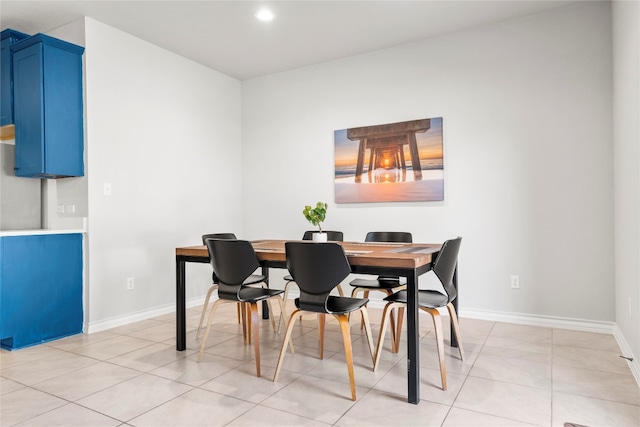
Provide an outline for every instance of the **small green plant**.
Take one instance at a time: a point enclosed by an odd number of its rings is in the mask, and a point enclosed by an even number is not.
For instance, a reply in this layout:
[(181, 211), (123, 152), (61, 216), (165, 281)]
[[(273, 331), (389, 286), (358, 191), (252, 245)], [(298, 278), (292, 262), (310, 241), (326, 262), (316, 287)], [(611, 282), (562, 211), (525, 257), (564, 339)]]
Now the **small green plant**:
[(328, 207), (328, 203), (317, 202), (316, 207), (312, 208), (313, 207), (306, 205), (303, 211), (303, 214), (308, 221), (313, 225), (318, 227), (320, 233), (322, 232), (321, 223), (325, 220), (326, 214)]

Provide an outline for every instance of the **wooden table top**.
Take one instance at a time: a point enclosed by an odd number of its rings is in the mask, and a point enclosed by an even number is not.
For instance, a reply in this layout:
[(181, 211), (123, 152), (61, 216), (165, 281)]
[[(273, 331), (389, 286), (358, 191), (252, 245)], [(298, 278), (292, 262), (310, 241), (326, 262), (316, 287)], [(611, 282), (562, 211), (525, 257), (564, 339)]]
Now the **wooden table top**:
[[(351, 242), (335, 242), (343, 246), (351, 265), (414, 269), (430, 263), (434, 254), (440, 250), (441, 244), (414, 243), (410, 244), (406, 243)], [(260, 261), (286, 261), (285, 250), (285, 242), (290, 240), (256, 240), (251, 242)], [(204, 257), (208, 258), (208, 250), (203, 244), (198, 246), (178, 247), (176, 251), (176, 256)], [(310, 244), (315, 244), (310, 241), (303, 241)]]

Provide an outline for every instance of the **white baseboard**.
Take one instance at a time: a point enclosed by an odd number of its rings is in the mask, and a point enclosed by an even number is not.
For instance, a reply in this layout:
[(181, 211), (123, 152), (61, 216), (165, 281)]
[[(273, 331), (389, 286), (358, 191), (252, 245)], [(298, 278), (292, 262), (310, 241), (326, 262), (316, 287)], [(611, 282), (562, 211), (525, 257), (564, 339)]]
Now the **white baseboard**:
[[(85, 323), (83, 331), (88, 334), (99, 332), (143, 320), (162, 315), (176, 312), (176, 305), (174, 303), (166, 305), (121, 316), (95, 322)], [(204, 304), (205, 296), (186, 301), (186, 309)]]
[(622, 334), (617, 324), (614, 329), (614, 336), (617, 342), (620, 347), (623, 356), (631, 358), (633, 360), (626, 360), (638, 385), (640, 386), (640, 362), (637, 357), (634, 357), (633, 353), (626, 340)]
[(588, 320), (550, 316), (546, 316), (516, 313), (492, 311), (476, 309), (467, 309), (461, 308), (458, 313), (459, 317), (463, 317), (482, 320), (496, 321), (528, 325), (593, 332), (613, 334), (616, 326), (615, 322), (594, 321)]

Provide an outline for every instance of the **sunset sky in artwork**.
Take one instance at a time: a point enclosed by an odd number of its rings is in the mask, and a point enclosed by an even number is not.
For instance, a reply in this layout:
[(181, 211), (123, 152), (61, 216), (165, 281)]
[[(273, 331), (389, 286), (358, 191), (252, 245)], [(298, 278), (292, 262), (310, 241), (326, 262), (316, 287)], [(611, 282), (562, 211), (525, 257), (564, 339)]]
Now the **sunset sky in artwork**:
[[(420, 158), (421, 160), (434, 159), (443, 159), (442, 126), (442, 117), (437, 118), (431, 118), (431, 126), (429, 130), (423, 133), (417, 133), (416, 137)], [(337, 170), (355, 166), (357, 160), (359, 141), (352, 141), (347, 138), (347, 129), (343, 129), (334, 131), (335, 151), (335, 166)], [(408, 145), (404, 145), (405, 158), (410, 159), (409, 150)], [(369, 154), (368, 149), (365, 154), (367, 159)]]

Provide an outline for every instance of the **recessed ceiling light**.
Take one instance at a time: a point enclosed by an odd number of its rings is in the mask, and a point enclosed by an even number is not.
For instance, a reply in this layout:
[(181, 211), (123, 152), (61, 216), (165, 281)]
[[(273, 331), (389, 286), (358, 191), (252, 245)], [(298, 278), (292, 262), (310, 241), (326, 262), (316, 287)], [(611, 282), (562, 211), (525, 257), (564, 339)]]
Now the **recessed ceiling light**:
[(263, 8), (258, 11), (254, 15), (258, 20), (268, 22), (266, 21), (271, 21), (275, 18), (275, 14), (271, 11), (269, 9)]

